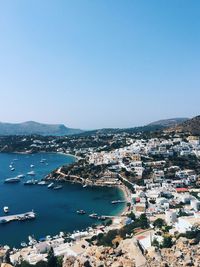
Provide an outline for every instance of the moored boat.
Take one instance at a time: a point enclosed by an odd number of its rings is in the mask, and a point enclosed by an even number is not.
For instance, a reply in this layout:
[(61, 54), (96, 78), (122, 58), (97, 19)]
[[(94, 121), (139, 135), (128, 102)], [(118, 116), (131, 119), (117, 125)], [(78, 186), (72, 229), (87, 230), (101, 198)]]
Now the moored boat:
[(87, 213), (83, 210), (77, 210), (76, 213), (82, 215), (86, 214)]
[(45, 181), (42, 181), (38, 182), (38, 185), (46, 185), (48, 183)]
[(94, 218), (97, 219), (98, 217), (99, 216), (95, 213), (89, 215), (90, 218)]
[(30, 179), (32, 180), (26, 180), (28, 181), (24, 182), (24, 185), (34, 185), (38, 183), (38, 180), (34, 179)]
[(4, 180), (4, 183), (16, 183), (20, 182), (20, 179), (18, 177), (14, 177), (12, 178), (8, 178)]
[(26, 176), (23, 174), (21, 174), (16, 176), (19, 178), (24, 178)]
[(27, 173), (27, 175), (34, 176), (35, 176), (35, 172), (33, 171), (31, 171)]
[(63, 188), (63, 186), (62, 185), (58, 185), (52, 188), (55, 190), (58, 190)]
[(9, 211), (9, 209), (6, 205), (3, 209), (5, 213), (8, 213)]
[(50, 188), (53, 188), (54, 187), (54, 183), (53, 182), (51, 183), (46, 187)]
[(112, 204), (115, 204), (127, 202), (124, 200), (117, 200), (115, 201), (111, 201)]
[(46, 159), (42, 159), (41, 158), (40, 163), (45, 163), (46, 161)]

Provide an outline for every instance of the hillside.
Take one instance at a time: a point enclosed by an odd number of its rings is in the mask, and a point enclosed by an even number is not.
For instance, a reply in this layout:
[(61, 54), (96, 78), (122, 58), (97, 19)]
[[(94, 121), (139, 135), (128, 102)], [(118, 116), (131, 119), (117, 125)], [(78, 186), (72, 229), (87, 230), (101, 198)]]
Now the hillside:
[(188, 120), (190, 118), (172, 118), (170, 119), (160, 120), (153, 122), (147, 125), (150, 126), (157, 126), (170, 127), (177, 125), (184, 122)]
[(160, 131), (170, 127), (175, 126), (179, 124), (188, 120), (188, 118), (172, 118), (174, 119), (169, 119), (156, 121), (146, 125), (142, 126), (127, 128), (106, 128), (83, 132), (82, 135), (87, 136), (85, 135), (100, 134), (120, 134), (124, 132), (125, 133), (130, 133), (147, 132), (151, 132)]
[(0, 135), (30, 135), (34, 134), (41, 135), (51, 135), (60, 136), (67, 135), (78, 134), (82, 132), (82, 130), (69, 128), (62, 124), (48, 124), (40, 123), (32, 121), (27, 121), (29, 122), (17, 123), (4, 123), (0, 122)]
[(183, 132), (189, 132), (191, 134), (196, 135), (200, 135), (200, 115), (198, 116), (197, 116), (182, 123), (174, 127), (172, 127), (168, 130), (170, 131)]

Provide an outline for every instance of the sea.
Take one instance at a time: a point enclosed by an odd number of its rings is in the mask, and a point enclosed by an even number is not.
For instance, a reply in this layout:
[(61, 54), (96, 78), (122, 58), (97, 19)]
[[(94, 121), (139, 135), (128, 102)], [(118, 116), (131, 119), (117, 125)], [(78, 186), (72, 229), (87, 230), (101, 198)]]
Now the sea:
[[(35, 171), (35, 179), (40, 180), (52, 171), (60, 166), (69, 164), (75, 161), (75, 157), (62, 154), (50, 153), (24, 154), (8, 154), (0, 153), (0, 217), (5, 215), (3, 208), (6, 206), (9, 207), (9, 215), (25, 213), (33, 210), (36, 214), (35, 220), (10, 222), (6, 224), (0, 224), (0, 245), (7, 245), (11, 247), (19, 248), (22, 242), (28, 242), (28, 236), (33, 236), (38, 240), (49, 235), (56, 235), (60, 232), (72, 232), (76, 230), (82, 230), (98, 222), (88, 216), (91, 213), (96, 213), (99, 215), (115, 215), (120, 213), (124, 208), (124, 203), (113, 205), (111, 201), (125, 198), (123, 192), (117, 188), (105, 187), (87, 187), (83, 188), (81, 184), (76, 184), (64, 183), (62, 189), (58, 190), (53, 190), (41, 185), (24, 185), (24, 181), (34, 178), (26, 174), (31, 171)], [(24, 173), (25, 177), (20, 179), (20, 183), (14, 184), (3, 183), (5, 179), (13, 177)], [(79, 215), (76, 211), (82, 209), (86, 211), (86, 215)], [(11, 172), (11, 164), (15, 170)]]

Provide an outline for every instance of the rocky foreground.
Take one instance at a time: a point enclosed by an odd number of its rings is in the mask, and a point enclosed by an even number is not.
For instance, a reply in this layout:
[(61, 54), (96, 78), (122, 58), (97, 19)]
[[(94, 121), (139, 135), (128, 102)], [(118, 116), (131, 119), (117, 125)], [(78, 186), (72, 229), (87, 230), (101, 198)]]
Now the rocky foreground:
[(158, 250), (158, 251), (153, 250), (146, 255), (147, 261), (147, 266), (158, 267), (156, 266), (169, 267), (188, 266), (192, 266), (199, 267), (200, 265), (200, 244), (194, 245), (193, 244), (193, 240), (189, 240), (185, 238), (181, 237), (177, 241), (175, 245), (171, 248)]
[(84, 267), (82, 266), (89, 267), (101, 267), (105, 266), (112, 267), (119, 267), (123, 266), (130, 267), (134, 267), (136, 266), (135, 259), (135, 254), (130, 252), (134, 252), (134, 248), (128, 240), (128, 243), (125, 239), (125, 241), (121, 242), (119, 246), (116, 249), (112, 248), (100, 246), (101, 247), (95, 246), (89, 247), (85, 252), (85, 253), (78, 257), (65, 257), (64, 260), (63, 267)]
[(124, 267), (170, 267), (191, 266), (200, 267), (200, 244), (194, 245), (193, 246), (192, 242), (185, 238), (179, 238), (176, 243), (172, 248), (164, 249), (156, 249), (155, 247), (151, 247), (151, 249), (143, 255), (141, 253), (134, 244), (132, 239), (129, 240), (127, 239), (121, 242), (117, 248), (113, 248), (93, 246), (88, 248), (82, 256), (76, 257), (65, 257), (64, 260), (63, 267)]

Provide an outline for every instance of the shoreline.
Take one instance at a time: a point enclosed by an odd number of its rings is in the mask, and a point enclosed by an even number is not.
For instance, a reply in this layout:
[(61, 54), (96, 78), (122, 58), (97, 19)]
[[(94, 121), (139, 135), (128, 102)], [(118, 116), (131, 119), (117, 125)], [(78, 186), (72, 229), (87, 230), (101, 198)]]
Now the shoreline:
[(12, 152), (0, 152), (0, 153), (5, 154), (16, 154), (27, 155), (38, 154), (42, 153), (40, 154), (58, 154), (66, 156), (69, 156), (75, 158), (77, 160), (82, 159), (80, 158), (75, 155), (69, 153), (59, 152), (48, 152), (44, 151), (32, 152), (24, 152), (14, 151)]
[[(119, 209), (116, 205), (116, 208), (114, 205), (113, 209), (114, 213), (113, 212), (113, 217), (123, 217), (128, 211), (127, 201), (128, 202), (130, 202), (130, 193), (129, 191), (123, 183), (119, 184), (109, 184), (111, 185), (105, 184), (97, 184), (93, 181), (91, 179), (91, 183), (86, 186), (97, 187), (108, 187), (112, 188), (117, 187), (121, 192), (123, 196), (123, 199), (127, 202), (125, 203), (124, 203), (122, 208)], [(10, 154), (28, 155), (35, 154), (58, 154), (72, 157), (75, 161), (79, 158), (74, 155), (68, 153), (58, 152), (48, 152), (42, 151), (34, 153), (19, 152), (15, 151), (16, 152), (6, 152), (7, 154), (11, 153)], [(65, 182), (69, 182), (73, 184), (79, 184), (83, 186), (85, 183), (82, 181), (77, 181), (72, 179), (71, 181), (63, 179), (62, 182), (67, 183)], [(56, 169), (58, 170), (63, 166), (59, 167)], [(54, 180), (52, 176), (52, 179), (47, 179), (50, 180)], [(47, 175), (49, 176), (52, 172), (51, 172)], [(103, 225), (101, 222), (99, 225)], [(112, 219), (112, 223), (113, 225), (113, 221)]]

